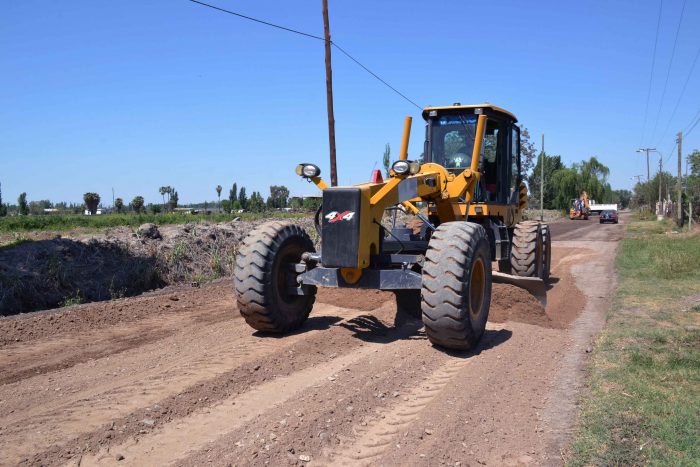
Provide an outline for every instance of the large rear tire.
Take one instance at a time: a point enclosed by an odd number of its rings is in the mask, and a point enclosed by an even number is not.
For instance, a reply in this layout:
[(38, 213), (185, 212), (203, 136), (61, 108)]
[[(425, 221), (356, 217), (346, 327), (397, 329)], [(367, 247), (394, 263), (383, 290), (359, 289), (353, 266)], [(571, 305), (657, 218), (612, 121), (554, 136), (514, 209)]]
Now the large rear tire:
[(535, 221), (524, 221), (517, 224), (515, 228), (512, 241), (511, 256), (511, 263), (513, 274), (522, 277), (542, 277), (543, 267), (543, 238), (541, 224)]
[(433, 234), (429, 243), (422, 274), (422, 317), (428, 339), (435, 345), (451, 349), (464, 350), (472, 348), (477, 344), (483, 335), (488, 317), (490, 305), (492, 283), (490, 249), (487, 234), (481, 225), (465, 222), (449, 222), (441, 224)]
[(237, 297), (238, 308), (247, 323), (256, 330), (275, 333), (284, 333), (298, 328), (307, 319), (315, 301), (316, 287), (306, 287), (304, 296), (290, 293), (290, 288), (296, 287), (296, 274), (291, 266), (300, 262), (302, 253), (315, 251), (313, 243), (304, 229), (297, 225), (286, 222), (273, 221), (263, 224), (252, 231), (245, 239), (236, 257), (236, 263), (234, 271), (234, 287)]

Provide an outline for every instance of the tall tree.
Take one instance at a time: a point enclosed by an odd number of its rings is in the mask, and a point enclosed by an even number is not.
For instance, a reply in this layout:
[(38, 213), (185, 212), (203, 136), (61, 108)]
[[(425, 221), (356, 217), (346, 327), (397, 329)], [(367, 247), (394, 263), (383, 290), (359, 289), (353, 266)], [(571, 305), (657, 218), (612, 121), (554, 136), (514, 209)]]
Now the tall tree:
[(221, 185), (217, 185), (215, 189), (216, 189), (217, 194), (218, 198), (219, 212), (221, 209), (221, 195), (222, 187)]
[(652, 180), (636, 184), (634, 188), (634, 192), (631, 203), (636, 207), (649, 209), (653, 211), (659, 198), (660, 190), (662, 198), (666, 199), (669, 195), (673, 196), (672, 192), (675, 185), (676, 178), (667, 172), (656, 173)]
[(232, 205), (238, 198), (237, 183), (234, 182), (229, 192), (229, 201), (231, 201)]
[(170, 211), (174, 211), (176, 209), (178, 205), (179, 197), (177, 192), (173, 186), (170, 190), (168, 204)]
[(4, 217), (7, 216), (7, 207), (2, 201), (2, 195), (1, 182), (0, 184), (0, 217)]
[(116, 198), (115, 203), (115, 207), (117, 211), (117, 213), (121, 213), (123, 208), (123, 202), (122, 198)]
[(573, 165), (573, 168), (577, 171), (578, 177), (578, 183), (579, 191), (585, 190), (588, 194), (590, 199), (600, 202), (604, 202), (609, 201), (612, 191), (607, 181), (609, 173), (609, 168), (600, 162), (594, 156), (589, 159)]
[(88, 192), (83, 195), (83, 197), (86, 209), (88, 210), (91, 215), (95, 215), (100, 201), (100, 195), (96, 193), (92, 192)]
[(238, 198), (238, 202), (240, 203), (241, 207), (241, 209), (247, 209), (248, 199), (246, 193), (245, 187), (241, 187)]
[(248, 209), (253, 212), (263, 212), (265, 209), (265, 202), (263, 198), (259, 192), (254, 191), (251, 195), (250, 199), (247, 204), (248, 204)]
[(28, 197), (27, 196), (26, 192), (24, 192), (19, 195), (18, 200), (18, 207), (19, 215), (21, 215), (25, 216), (29, 214), (29, 209), (26, 197)]
[[(567, 209), (571, 207), (571, 200), (577, 197), (580, 191), (577, 172), (574, 168), (569, 168), (564, 167), (553, 172), (545, 185), (545, 197), (549, 193), (551, 197), (549, 203), (545, 202), (545, 208), (563, 209)], [(536, 167), (534, 173), (540, 169)]]
[(386, 179), (390, 176), (389, 171), (391, 167), (391, 163), (390, 156), (391, 152), (390, 145), (389, 143), (386, 143), (384, 152), (383, 157), (383, 165), (385, 172)]
[(131, 206), (134, 211), (138, 214), (142, 213), (144, 209), (144, 198), (141, 196), (135, 196), (131, 202)]
[(695, 149), (692, 153), (687, 156), (688, 164), (689, 162), (690, 170), (692, 175), (700, 175), (700, 150)]
[(555, 189), (551, 182), (553, 174), (557, 171), (566, 168), (561, 160), (561, 156), (557, 155), (550, 156), (545, 153), (542, 158), (538, 158), (537, 163), (527, 180), (528, 184), (530, 199), (528, 206), (539, 208), (540, 200), (540, 177), (542, 160), (544, 160), (544, 207), (547, 209), (555, 208), (554, 203), (554, 199), (556, 196)]
[(529, 173), (533, 167), (535, 159), (537, 155), (535, 146), (532, 141), (531, 143), (529, 131), (526, 127), (522, 126), (520, 133), (520, 142), (521, 164), (522, 173), (524, 178), (527, 178)]
[(166, 203), (165, 200), (165, 195), (167, 192), (167, 187), (165, 186), (161, 186), (159, 189), (159, 193), (161, 194), (162, 198), (163, 209), (164, 208)]
[(289, 196), (289, 191), (286, 186), (282, 186), (272, 185), (270, 188), (270, 193), (269, 204), (271, 208), (283, 208), (287, 207), (288, 200)]
[(612, 192), (611, 198), (613, 203), (617, 203), (621, 209), (625, 209), (629, 207), (632, 197), (633, 193), (629, 190), (623, 189), (619, 189), (621, 190), (616, 190)]

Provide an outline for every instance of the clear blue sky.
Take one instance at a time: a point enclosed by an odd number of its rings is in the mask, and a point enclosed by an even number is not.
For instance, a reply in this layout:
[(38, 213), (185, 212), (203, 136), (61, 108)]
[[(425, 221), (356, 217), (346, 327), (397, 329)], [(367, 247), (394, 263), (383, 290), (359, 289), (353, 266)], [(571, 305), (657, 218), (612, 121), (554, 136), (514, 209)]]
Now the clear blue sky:
[[(315, 190), (292, 174), (297, 161), (315, 161), (328, 176), (328, 160), (323, 43), (232, 17), (183, 0), (98, 2), (92, 1), (4, 1), (0, 25), (0, 175), (5, 201), (13, 201), (25, 190), (30, 200), (81, 201), (83, 192), (96, 191), (111, 205), (111, 187), (126, 201), (142, 194), (148, 203), (159, 201), (158, 186), (175, 185), (183, 203), (215, 199), (215, 185), (222, 184), (225, 196), (233, 181), (267, 195), (269, 184), (286, 184), (293, 194), (310, 194)], [(674, 118), (668, 122), (700, 43), (700, 1), (687, 1), (664, 101), (662, 95), (683, 0), (664, 1), (646, 136), (641, 138), (659, 4), (658, 0), (497, 2), (341, 1), (330, 0), (332, 39), (420, 105), (491, 102), (511, 110), (530, 131), (539, 146), (539, 133), (546, 132), (546, 150), (572, 162), (595, 155), (610, 167), (613, 188), (630, 188), (632, 176), (645, 173), (643, 157), (634, 150), (641, 145), (657, 146), (668, 158), (676, 131), (686, 128), (700, 107), (700, 62), (696, 67)], [(404, 115), (415, 117), (409, 154), (418, 155), (422, 151), (423, 127), (419, 112), (336, 51), (333, 57), (338, 162), (341, 185), (367, 181), (387, 142), (398, 152)], [(217, 5), (315, 34), (322, 34), (321, 1), (254, 1), (210, 0)], [(684, 155), (700, 145), (698, 128), (684, 141)]]

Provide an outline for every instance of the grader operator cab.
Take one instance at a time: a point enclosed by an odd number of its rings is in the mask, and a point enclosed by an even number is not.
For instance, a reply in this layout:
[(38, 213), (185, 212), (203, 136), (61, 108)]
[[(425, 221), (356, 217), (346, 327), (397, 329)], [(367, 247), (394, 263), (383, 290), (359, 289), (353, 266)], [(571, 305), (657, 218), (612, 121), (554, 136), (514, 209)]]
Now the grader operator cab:
[[(299, 327), (307, 318), (313, 306), (317, 287), (380, 289), (394, 292), (399, 312), (421, 314), (428, 339), (435, 345), (453, 349), (469, 349), (477, 344), (484, 332), (490, 306), (492, 281), (504, 282), (523, 287), (540, 296), (544, 295), (551, 262), (551, 240), (547, 224), (521, 220), (527, 201), (527, 190), (521, 174), (519, 129), (514, 114), (490, 104), (446, 106), (425, 108), (426, 134), (423, 161), (408, 160), (407, 151), (411, 125), (410, 117), (406, 118), (400, 158), (393, 164), (389, 180), (346, 187), (328, 187), (320, 177), (320, 169), (311, 163), (297, 165), (296, 174), (316, 184), (322, 191), (322, 205), (316, 214), (316, 228), (321, 240), (321, 251), (317, 252), (309, 235), (300, 227), (291, 223), (273, 221), (258, 227), (245, 239), (237, 257), (234, 278), (239, 310), (249, 325), (260, 331), (283, 333)], [(423, 223), (420, 231), (383, 224), (386, 212), (397, 208), (415, 216)], [(492, 262), (497, 264), (498, 272), (492, 272)]]

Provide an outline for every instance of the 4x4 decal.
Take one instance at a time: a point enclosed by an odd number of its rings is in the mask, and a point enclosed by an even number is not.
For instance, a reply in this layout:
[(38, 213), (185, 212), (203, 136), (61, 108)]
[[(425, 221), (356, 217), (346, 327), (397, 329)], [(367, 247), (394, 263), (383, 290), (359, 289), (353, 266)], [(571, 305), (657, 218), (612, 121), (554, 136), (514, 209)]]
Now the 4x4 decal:
[(354, 218), (355, 212), (351, 211), (345, 211), (341, 213), (333, 211), (328, 214), (324, 217), (331, 223), (334, 223), (340, 221), (349, 221)]

